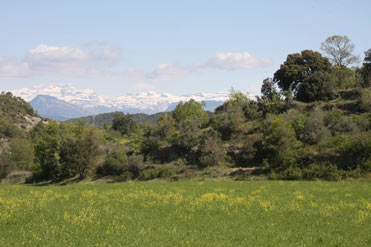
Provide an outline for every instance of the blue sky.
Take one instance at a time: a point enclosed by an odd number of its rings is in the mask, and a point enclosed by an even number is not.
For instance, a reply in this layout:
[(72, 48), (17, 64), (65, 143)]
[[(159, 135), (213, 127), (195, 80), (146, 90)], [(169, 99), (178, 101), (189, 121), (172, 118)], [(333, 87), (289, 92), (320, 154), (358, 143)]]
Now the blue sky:
[(100, 94), (111, 95), (119, 95), (132, 92), (147, 91), (167, 92), (175, 94), (228, 91), (231, 87), (244, 92), (259, 93), (262, 80), (273, 75), (288, 54), (307, 49), (319, 50), (320, 43), (333, 34), (347, 35), (356, 46), (355, 53), (362, 56), (363, 52), (371, 48), (371, 16), (368, 12), (371, 8), (371, 0), (340, 1), (284, 1), (199, 1), (188, 0), (184, 1), (94, 1), (90, 0), (70, 1), (20, 1), (0, 1), (0, 29), (2, 33), (0, 41), (0, 90), (7, 90), (49, 83), (71, 83), (80, 88), (90, 88)]

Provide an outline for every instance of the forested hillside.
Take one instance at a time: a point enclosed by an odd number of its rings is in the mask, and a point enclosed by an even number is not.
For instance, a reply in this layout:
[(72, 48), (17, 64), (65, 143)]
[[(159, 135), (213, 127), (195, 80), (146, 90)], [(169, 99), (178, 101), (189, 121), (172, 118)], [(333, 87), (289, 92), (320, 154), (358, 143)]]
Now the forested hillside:
[[(309, 180), (318, 179), (337, 180), (369, 176), (371, 169), (371, 49), (366, 52), (361, 67), (348, 67), (354, 57), (349, 46), (348, 53), (340, 52), (334, 43), (344, 41), (347, 36), (332, 36), (322, 44), (323, 55), (318, 51), (306, 50), (289, 55), (272, 77), (262, 81), (261, 96), (252, 101), (248, 95), (238, 91), (231, 90), (229, 99), (216, 109), (213, 114), (208, 114), (203, 108), (202, 104), (192, 100), (178, 104), (172, 112), (151, 116), (152, 120), (143, 115), (107, 114), (86, 118), (88, 125), (94, 121), (95, 126), (87, 125), (82, 121), (38, 123), (29, 133), (12, 136), (3, 131), (6, 137), (18, 138), (14, 145), (23, 145), (24, 149), (14, 149), (20, 152), (25, 150), (34, 157), (18, 155), (14, 156), (15, 151), (3, 152), (1, 161), (2, 168), (12, 160), (11, 170), (22, 169), (33, 171), (28, 182), (51, 181), (55, 182), (73, 178), (89, 178), (96, 179), (108, 176), (116, 181), (145, 180), (160, 178), (168, 178), (173, 180), (184, 179), (196, 176), (203, 177), (221, 177), (239, 180), (260, 178), (265, 179), (300, 179)], [(32, 108), (8, 94), (1, 94), (6, 99), (2, 111), (11, 112), (7, 116), (11, 122), (22, 114), (34, 115)], [(18, 102), (18, 108), (11, 108), (10, 102)]]
[[(93, 125), (102, 128), (105, 124), (112, 125), (113, 120), (117, 114), (124, 114), (121, 112), (114, 112), (110, 113), (104, 113), (93, 116), (92, 116), (70, 119), (65, 122), (76, 122), (81, 121), (88, 125)], [(146, 123), (147, 123), (151, 124), (156, 122), (160, 116), (165, 113), (159, 112), (161, 113), (152, 114), (138, 113), (129, 115), (136, 121), (136, 122), (141, 124)]]
[(11, 171), (18, 170), (30, 170), (33, 163), (33, 144), (29, 137), (30, 135), (29, 131), (42, 120), (34, 111), (30, 104), (18, 97), (15, 97), (10, 93), (1, 92), (0, 97), (0, 179), (6, 177)]

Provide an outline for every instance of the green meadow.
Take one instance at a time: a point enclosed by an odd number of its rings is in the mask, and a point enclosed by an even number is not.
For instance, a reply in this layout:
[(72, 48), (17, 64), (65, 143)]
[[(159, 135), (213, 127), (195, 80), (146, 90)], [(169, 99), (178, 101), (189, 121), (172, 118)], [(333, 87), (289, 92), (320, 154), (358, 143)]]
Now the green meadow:
[(251, 182), (191, 182), (135, 182), (111, 184), (99, 184), (56, 186), (34, 186), (16, 185), (0, 187), (0, 246), (225, 246), (371, 246), (371, 183), (365, 182), (293, 182), (273, 181)]

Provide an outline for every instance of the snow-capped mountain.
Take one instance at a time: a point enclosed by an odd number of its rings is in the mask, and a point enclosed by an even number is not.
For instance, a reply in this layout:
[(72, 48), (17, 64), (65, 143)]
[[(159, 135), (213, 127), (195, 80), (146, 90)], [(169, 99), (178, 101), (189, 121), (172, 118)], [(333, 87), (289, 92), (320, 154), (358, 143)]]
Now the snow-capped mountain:
[(78, 89), (71, 84), (50, 84), (46, 86), (40, 85), (35, 86), (31, 88), (24, 88), (17, 90), (13, 90), (12, 93), (17, 96), (21, 97), (25, 100), (29, 102), (39, 95), (46, 95), (55, 97), (60, 100), (88, 109), (90, 108), (93, 109), (99, 106), (109, 107), (107, 108), (113, 107), (108, 100), (103, 97), (96, 94), (93, 90), (89, 89)]
[[(228, 93), (202, 93), (178, 96), (167, 93), (145, 92), (132, 94), (128, 94), (117, 97), (111, 97), (111, 98), (100, 96), (90, 89), (81, 89), (77, 88), (71, 84), (50, 84), (45, 86), (41, 85), (35, 86), (31, 88), (25, 88), (11, 91), (15, 95), (21, 97), (27, 101), (31, 101), (39, 95), (45, 95), (54, 97), (59, 100), (76, 106), (80, 109), (84, 109), (85, 115), (89, 115), (115, 111), (121, 111), (129, 113), (145, 113), (149, 114), (171, 110), (181, 101), (187, 101), (191, 98), (199, 102), (204, 101), (207, 103), (205, 109), (211, 111), (216, 107), (228, 99)], [(52, 104), (55, 104), (55, 99)]]
[(58, 121), (62, 121), (83, 116), (91, 115), (91, 113), (80, 107), (74, 104), (66, 102), (67, 101), (60, 100), (55, 97), (46, 95), (39, 95), (30, 101), (33, 108), (37, 111), (40, 116), (50, 118)]

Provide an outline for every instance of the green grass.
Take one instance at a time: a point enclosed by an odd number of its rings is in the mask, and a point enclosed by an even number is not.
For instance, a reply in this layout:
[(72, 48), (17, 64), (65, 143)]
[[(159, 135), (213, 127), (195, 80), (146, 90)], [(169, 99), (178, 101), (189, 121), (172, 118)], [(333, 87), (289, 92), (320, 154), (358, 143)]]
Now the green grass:
[(363, 182), (296, 182), (264, 181), (262, 182), (156, 182), (89, 185), (47, 186), (25, 186), (17, 185), (0, 187), (0, 246), (225, 246), (371, 246), (371, 183)]

